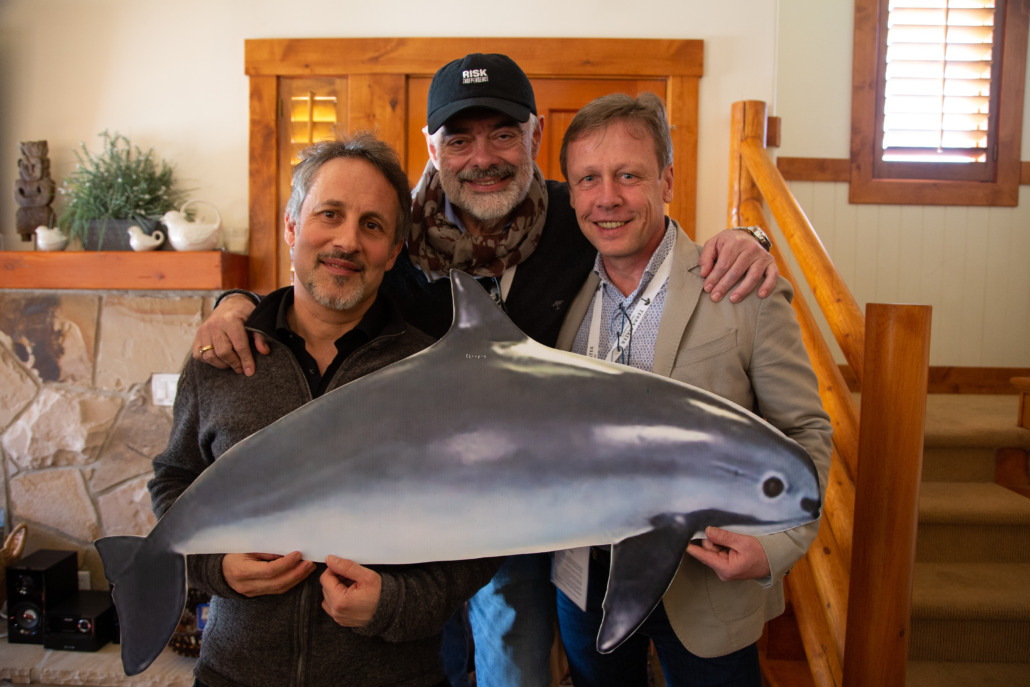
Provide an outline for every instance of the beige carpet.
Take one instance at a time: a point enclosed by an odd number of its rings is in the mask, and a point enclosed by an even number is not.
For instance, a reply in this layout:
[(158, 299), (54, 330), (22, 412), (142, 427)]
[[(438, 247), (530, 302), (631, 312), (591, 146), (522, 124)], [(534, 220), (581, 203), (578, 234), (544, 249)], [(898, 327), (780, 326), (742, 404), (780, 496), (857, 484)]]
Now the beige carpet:
[(1017, 425), (1018, 405), (1018, 395), (932, 394), (927, 397), (926, 436), (927, 446), (976, 447), (1017, 447), (1030, 448), (1030, 429), (1022, 428)]

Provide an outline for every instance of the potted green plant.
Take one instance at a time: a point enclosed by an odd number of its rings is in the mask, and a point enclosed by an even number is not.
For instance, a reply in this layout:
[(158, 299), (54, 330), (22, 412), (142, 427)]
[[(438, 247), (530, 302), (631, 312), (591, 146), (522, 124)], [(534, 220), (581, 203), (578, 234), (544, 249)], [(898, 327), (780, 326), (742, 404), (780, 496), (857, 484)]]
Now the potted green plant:
[(78, 161), (75, 168), (63, 182), (60, 192), (67, 202), (59, 224), (87, 250), (129, 250), (127, 226), (139, 225), (147, 235), (156, 229), (163, 214), (182, 205), (187, 193), (177, 187), (172, 168), (166, 161), (156, 158), (153, 149), (144, 152), (123, 135), (106, 131), (98, 134), (104, 144), (97, 154), (90, 152), (82, 142), (75, 152)]

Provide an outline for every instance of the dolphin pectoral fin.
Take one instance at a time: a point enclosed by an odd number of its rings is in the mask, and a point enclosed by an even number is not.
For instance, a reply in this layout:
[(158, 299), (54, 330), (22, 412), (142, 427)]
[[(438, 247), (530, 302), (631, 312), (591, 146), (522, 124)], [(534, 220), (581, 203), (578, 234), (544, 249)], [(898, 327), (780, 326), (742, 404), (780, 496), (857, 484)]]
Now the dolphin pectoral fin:
[(112, 591), (121, 632), (121, 653), (124, 672), (130, 676), (139, 674), (153, 662), (169, 642), (182, 615), (186, 600), (186, 576), (185, 557), (175, 552), (157, 549), (147, 538), (131, 536), (112, 536), (97, 540), (94, 544), (101, 557), (107, 579), (112, 585)]
[(603, 617), (596, 644), (597, 650), (602, 653), (610, 653), (635, 632), (657, 606), (672, 583), (688, 543), (696, 528), (687, 518), (679, 516), (659, 516), (655, 529), (613, 544), (611, 566), (606, 594), (602, 605)]

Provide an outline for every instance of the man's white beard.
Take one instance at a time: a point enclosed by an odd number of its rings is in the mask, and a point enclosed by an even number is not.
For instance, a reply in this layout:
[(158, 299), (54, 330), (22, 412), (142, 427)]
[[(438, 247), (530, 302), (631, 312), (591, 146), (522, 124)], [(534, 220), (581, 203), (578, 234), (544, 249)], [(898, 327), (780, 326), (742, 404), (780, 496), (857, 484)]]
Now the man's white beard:
[[(485, 170), (452, 174), (442, 169), (439, 171), (441, 186), (450, 202), (478, 220), (485, 222), (494, 222), (508, 217), (527, 195), (532, 178), (532, 164), (517, 165), (493, 165)], [(478, 192), (469, 189), (463, 182), (483, 177), (498, 176), (506, 173), (514, 173), (513, 179), (503, 190), (487, 192)]]

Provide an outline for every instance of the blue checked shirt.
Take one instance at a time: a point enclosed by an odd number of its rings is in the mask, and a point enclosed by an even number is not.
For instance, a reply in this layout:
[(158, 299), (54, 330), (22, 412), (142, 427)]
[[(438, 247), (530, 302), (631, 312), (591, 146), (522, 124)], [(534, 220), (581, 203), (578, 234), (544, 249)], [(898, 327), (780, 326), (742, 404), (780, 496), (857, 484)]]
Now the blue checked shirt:
[[(630, 327), (628, 317), (623, 313), (630, 313), (648, 287), (666, 256), (672, 251), (676, 238), (677, 228), (667, 220), (665, 235), (649, 261), (641, 280), (634, 292), (626, 296), (609, 280), (600, 255), (596, 258), (594, 270), (601, 280), (602, 298), (602, 314), (597, 358), (604, 358), (618, 339), (623, 327)], [(660, 290), (632, 335), (623, 359), (615, 360), (646, 371), (653, 371), (654, 353), (660, 323), (667, 291), (667, 283)], [(596, 302), (596, 297), (588, 309), (575, 337), (572, 352), (587, 355), (589, 334)]]

